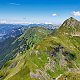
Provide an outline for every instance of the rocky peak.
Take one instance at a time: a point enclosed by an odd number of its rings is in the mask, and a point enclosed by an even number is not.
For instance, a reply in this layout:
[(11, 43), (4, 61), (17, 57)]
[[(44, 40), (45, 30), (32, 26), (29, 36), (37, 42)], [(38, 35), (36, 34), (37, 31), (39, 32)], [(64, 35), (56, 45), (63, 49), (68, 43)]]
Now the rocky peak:
[(70, 19), (65, 20), (63, 24), (61, 25), (64, 26), (70, 26), (68, 27), (73, 26), (79, 26), (80, 24), (80, 22), (74, 18), (72, 17), (68, 18)]

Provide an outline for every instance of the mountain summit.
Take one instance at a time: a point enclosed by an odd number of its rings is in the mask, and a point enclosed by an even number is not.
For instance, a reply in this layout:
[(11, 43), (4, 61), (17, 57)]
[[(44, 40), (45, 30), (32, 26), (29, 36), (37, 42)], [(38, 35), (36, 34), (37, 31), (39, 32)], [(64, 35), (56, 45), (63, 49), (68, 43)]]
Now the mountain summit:
[(70, 26), (68, 27), (73, 26), (80, 26), (80, 22), (74, 18), (72, 17), (68, 18), (70, 19), (65, 20), (63, 24), (61, 25), (64, 26)]
[(62, 36), (63, 32), (65, 34), (71, 35), (72, 34), (80, 33), (80, 21), (79, 21), (72, 17), (69, 18), (63, 22), (63, 23), (58, 30), (59, 34), (61, 33)]

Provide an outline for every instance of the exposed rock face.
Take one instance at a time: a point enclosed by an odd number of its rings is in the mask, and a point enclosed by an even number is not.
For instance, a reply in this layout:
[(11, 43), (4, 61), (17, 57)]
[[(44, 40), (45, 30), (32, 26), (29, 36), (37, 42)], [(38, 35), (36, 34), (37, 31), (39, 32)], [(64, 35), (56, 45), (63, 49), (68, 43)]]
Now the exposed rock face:
[(63, 24), (61, 25), (64, 26), (80, 26), (80, 22), (72, 17), (68, 18), (70, 19), (65, 20)]
[(76, 35), (78, 34), (75, 34), (80, 32), (80, 22), (72, 17), (70, 17), (70, 18), (64, 21), (64, 22), (60, 27), (57, 32), (58, 33), (60, 34), (58, 35), (69, 36), (71, 35), (72, 36), (80, 36), (78, 35), (80, 34)]

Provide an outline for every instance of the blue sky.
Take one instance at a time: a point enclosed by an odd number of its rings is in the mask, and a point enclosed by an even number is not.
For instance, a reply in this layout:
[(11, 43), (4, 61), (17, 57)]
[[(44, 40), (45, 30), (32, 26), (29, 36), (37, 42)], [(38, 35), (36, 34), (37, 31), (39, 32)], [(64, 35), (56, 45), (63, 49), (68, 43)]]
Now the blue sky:
[(71, 16), (75, 17), (76, 19), (80, 20), (80, 0), (0, 0), (0, 23), (48, 23), (59, 24), (63, 22), (63, 21)]

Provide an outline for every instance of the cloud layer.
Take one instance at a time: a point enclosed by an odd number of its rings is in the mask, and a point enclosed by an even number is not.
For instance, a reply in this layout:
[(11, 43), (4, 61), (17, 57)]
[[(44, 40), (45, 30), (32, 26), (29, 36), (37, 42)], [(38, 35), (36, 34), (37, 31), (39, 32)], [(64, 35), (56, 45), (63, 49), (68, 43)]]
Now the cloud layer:
[(80, 16), (80, 11), (73, 11), (72, 15), (73, 14), (75, 16)]

